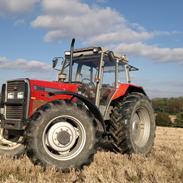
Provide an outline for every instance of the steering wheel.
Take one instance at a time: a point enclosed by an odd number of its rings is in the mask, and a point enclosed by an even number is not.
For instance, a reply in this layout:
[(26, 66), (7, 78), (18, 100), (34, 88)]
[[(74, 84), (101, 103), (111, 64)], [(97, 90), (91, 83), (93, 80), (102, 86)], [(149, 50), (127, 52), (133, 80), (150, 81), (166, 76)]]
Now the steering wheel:
[[(95, 88), (95, 83), (91, 81), (91, 80), (87, 78), (83, 78), (81, 82), (85, 84), (88, 84), (89, 86), (90, 87)], [(86, 83), (86, 82), (83, 81), (90, 81)]]

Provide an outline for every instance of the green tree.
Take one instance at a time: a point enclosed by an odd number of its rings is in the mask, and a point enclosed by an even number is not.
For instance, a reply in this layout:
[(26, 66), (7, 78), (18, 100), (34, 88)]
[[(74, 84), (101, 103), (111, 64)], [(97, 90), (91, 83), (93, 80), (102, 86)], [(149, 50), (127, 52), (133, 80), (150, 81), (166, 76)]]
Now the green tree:
[(152, 100), (153, 105), (155, 112), (164, 112), (174, 115), (178, 113), (183, 112), (183, 97), (180, 97), (176, 98), (157, 98)]
[(181, 112), (177, 114), (176, 117), (175, 123), (174, 126), (179, 127), (183, 127), (183, 112)]
[(179, 97), (180, 98), (171, 98), (168, 100), (167, 107), (168, 111), (166, 112), (169, 112), (171, 114), (176, 114), (182, 111), (183, 107), (183, 98)]
[(158, 99), (153, 99), (152, 103), (153, 105), (154, 110), (157, 112), (167, 112), (167, 108), (168, 104), (167, 106), (168, 100), (167, 98), (156, 98)]
[(156, 122), (157, 126), (172, 126), (172, 122), (171, 121), (168, 113), (162, 112), (158, 112), (156, 116)]

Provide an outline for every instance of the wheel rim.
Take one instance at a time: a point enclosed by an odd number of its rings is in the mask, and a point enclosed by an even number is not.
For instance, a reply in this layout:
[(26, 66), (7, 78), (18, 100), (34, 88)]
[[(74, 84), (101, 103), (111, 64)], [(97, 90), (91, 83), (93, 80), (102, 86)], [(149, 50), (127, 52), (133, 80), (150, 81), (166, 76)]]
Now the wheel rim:
[(22, 137), (20, 137), (17, 139), (16, 137), (8, 139), (4, 138), (4, 129), (0, 127), (0, 149), (7, 150), (12, 150), (17, 148), (23, 144), (19, 143), (22, 141)]
[(136, 146), (142, 147), (146, 145), (148, 141), (150, 134), (150, 123), (151, 121), (148, 110), (144, 107), (141, 107), (137, 109), (132, 118), (132, 138)]
[(53, 158), (59, 160), (68, 160), (72, 159), (78, 155), (79, 154), (80, 154), (84, 147), (86, 142), (86, 132), (84, 127), (81, 122), (77, 119), (71, 116), (67, 115), (63, 115), (53, 119), (49, 122), (44, 130), (42, 138), (42, 140), (44, 148), (49, 155)]

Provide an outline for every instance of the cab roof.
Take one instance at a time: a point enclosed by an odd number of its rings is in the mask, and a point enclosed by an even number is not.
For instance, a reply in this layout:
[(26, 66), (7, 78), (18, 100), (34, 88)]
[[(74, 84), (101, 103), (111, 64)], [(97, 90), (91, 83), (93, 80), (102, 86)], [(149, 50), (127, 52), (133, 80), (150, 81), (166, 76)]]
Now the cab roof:
[[(105, 56), (108, 56), (110, 53), (111, 57), (112, 55), (111, 62), (113, 58), (113, 60), (117, 60), (117, 59), (121, 62), (126, 62), (124, 63), (128, 62), (128, 61), (127, 57), (123, 55), (124, 56), (114, 53), (114, 52), (109, 50), (105, 48), (99, 47), (86, 47), (88, 48), (84, 48), (74, 49), (73, 56), (74, 57), (78, 57), (82, 58), (83, 57), (87, 57), (94, 58), (100, 55), (100, 53), (102, 53), (103, 52)], [(70, 53), (70, 51), (66, 51), (65, 53)]]
[[(128, 64), (128, 59), (124, 54), (123, 56), (115, 53), (114, 52), (102, 47), (86, 47), (88, 48), (84, 48), (74, 49), (73, 56), (73, 62), (78, 63), (82, 62), (83, 64), (88, 65), (95, 67), (98, 67), (98, 63), (99, 63), (101, 57), (101, 53), (105, 54), (103, 59), (106, 67), (107, 66), (114, 66), (115, 61), (117, 60), (119, 61), (119, 65), (123, 65)], [(65, 57), (66, 59), (70, 59), (70, 51), (65, 51)], [(138, 69), (134, 67), (129, 65), (129, 68), (131, 68), (131, 70), (136, 70)]]

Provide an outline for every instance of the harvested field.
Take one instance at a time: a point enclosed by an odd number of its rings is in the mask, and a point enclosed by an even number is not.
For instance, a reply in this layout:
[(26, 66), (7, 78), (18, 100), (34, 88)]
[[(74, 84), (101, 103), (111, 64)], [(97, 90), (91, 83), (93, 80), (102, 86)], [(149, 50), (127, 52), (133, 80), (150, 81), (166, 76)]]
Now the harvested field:
[(124, 183), (128, 182), (141, 183), (183, 183), (183, 129), (169, 128), (161, 128), (159, 127), (157, 128), (155, 144), (151, 154), (147, 157), (140, 155), (133, 155), (131, 158), (126, 155), (115, 154), (110, 152), (99, 152), (95, 155), (95, 159), (93, 163), (89, 166), (84, 168), (83, 172), (77, 172), (63, 173), (57, 172), (53, 169), (49, 169), (45, 170), (39, 167), (34, 167), (26, 157), (16, 160), (12, 160), (5, 157), (0, 158), (1, 162), (0, 169), (0, 182), (7, 183), (16, 183), (25, 182), (38, 183), (36, 182), (45, 183), (52, 183), (56, 182), (75, 183), (83, 182), (90, 183)]

